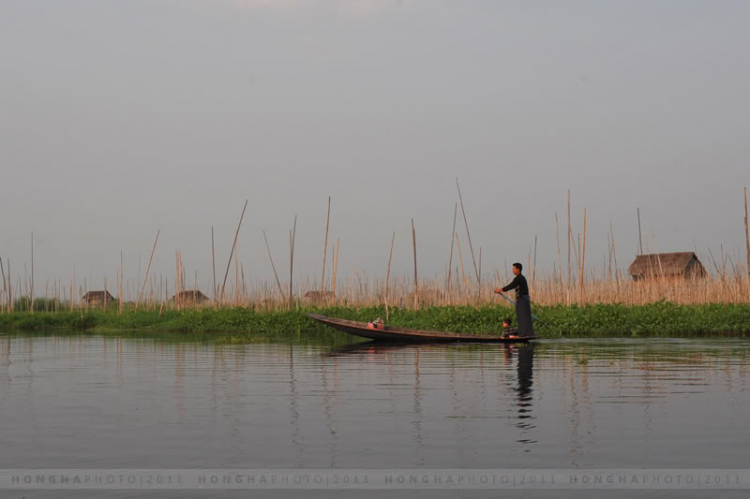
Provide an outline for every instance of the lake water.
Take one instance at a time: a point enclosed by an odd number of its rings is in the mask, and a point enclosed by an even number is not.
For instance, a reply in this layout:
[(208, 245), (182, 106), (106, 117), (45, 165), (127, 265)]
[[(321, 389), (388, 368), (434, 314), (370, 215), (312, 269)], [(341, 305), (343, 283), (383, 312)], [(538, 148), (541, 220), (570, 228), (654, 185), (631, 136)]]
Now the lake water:
[[(750, 468), (750, 340), (648, 340), (544, 341), (531, 346), (508, 347), (503, 345), (337, 346), (314, 344), (214, 344), (74, 335), (42, 336), (0, 336), (0, 469), (144, 469), (421, 469)], [(366, 490), (254, 491), (142, 490), (0, 490), (0, 497), (290, 497), (295, 496), (335, 497), (631, 497), (636, 491)], [(651, 497), (748, 497), (750, 487), (742, 491), (648, 490), (639, 494)]]

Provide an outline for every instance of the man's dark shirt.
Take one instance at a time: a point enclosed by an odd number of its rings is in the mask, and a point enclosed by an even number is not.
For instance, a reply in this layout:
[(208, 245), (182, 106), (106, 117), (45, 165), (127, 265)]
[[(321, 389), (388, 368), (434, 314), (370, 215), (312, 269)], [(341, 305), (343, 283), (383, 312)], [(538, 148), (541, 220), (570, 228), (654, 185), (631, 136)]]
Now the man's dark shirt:
[(516, 296), (518, 297), (525, 296), (529, 295), (529, 291), (527, 281), (525, 277), (521, 274), (518, 274), (510, 284), (502, 288), (503, 291), (506, 292), (516, 288)]

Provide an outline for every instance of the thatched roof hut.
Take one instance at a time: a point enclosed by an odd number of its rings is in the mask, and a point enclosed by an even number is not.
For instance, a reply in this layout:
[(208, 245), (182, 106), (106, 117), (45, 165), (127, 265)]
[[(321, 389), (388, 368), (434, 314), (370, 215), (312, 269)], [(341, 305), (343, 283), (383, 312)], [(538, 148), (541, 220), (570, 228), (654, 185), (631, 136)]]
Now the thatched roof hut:
[(89, 291), (81, 298), (90, 305), (98, 304), (102, 304), (106, 302), (112, 302), (116, 299), (107, 291)]
[(677, 252), (675, 253), (664, 253), (644, 255), (638, 255), (635, 260), (630, 266), (628, 272), (631, 277), (636, 280), (659, 278), (681, 278), (685, 279), (696, 278), (703, 278), (707, 276), (707, 272), (694, 252)]
[(173, 296), (171, 300), (175, 301), (179, 298), (180, 303), (187, 304), (191, 304), (195, 303), (199, 304), (209, 300), (209, 298), (200, 291), (201, 290), (184, 290)]
[(332, 291), (322, 290), (313, 290), (305, 293), (304, 300), (309, 302), (313, 304), (323, 304), (331, 302), (335, 299), (335, 295)]

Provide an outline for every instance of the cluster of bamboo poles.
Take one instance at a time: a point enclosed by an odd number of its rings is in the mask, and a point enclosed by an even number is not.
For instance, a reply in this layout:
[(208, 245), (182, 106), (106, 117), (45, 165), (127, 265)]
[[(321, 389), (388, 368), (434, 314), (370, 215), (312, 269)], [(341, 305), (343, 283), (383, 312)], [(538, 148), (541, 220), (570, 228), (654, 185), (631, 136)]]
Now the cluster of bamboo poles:
[[(405, 275), (370, 278), (367, 274), (356, 272), (339, 279), (336, 295), (331, 292), (321, 295), (318, 280), (305, 279), (294, 287), (292, 306), (304, 305), (361, 307), (378, 306), (396, 307), (469, 306), (508, 305), (491, 291), (496, 287), (506, 284), (510, 278), (498, 272), (484, 275), (480, 286), (474, 277), (455, 276), (449, 285), (444, 277), (420, 278), (416, 287), (412, 277)], [(663, 300), (681, 304), (724, 303), (750, 303), (750, 279), (746, 274), (731, 273), (700, 278), (635, 281), (625, 278), (619, 270), (620, 281), (588, 273), (584, 294), (576, 283), (569, 284), (559, 275), (540, 277), (529, 281), (533, 302), (539, 305), (613, 303), (640, 305)], [(288, 283), (282, 282), (282, 294), (275, 285), (266, 281), (246, 283), (240, 272), (239, 286), (227, 286), (225, 301), (211, 299), (200, 301), (193, 285), (181, 289), (182, 283), (188, 283), (184, 275), (171, 281), (163, 276), (149, 275), (143, 292), (132, 282), (124, 284), (116, 302), (93, 305), (83, 299), (89, 284), (84, 278), (84, 285), (61, 286), (56, 282), (48, 288), (42, 311), (79, 310), (83, 312), (95, 307), (105, 308), (114, 307), (121, 313), (124, 309), (135, 310), (137, 297), (142, 296), (138, 310), (179, 310), (199, 308), (245, 307), (262, 310), (280, 310), (289, 308)], [(12, 304), (4, 299), (0, 314), (12, 311)], [(316, 293), (316, 298), (305, 298), (308, 292)], [(183, 299), (180, 291), (189, 291)]]
[[(510, 281), (507, 270), (490, 274), (482, 271), (482, 247), (476, 259), (460, 188), (457, 181), (458, 201), (455, 205), (448, 264), (444, 274), (420, 279), (418, 271), (416, 226), (412, 218), (413, 278), (404, 275), (392, 278), (391, 266), (395, 241), (394, 232), (384, 279), (357, 272), (338, 278), (339, 240), (329, 246), (331, 202), (328, 198), (321, 281), (306, 279), (294, 286), (294, 254), (297, 216), (289, 233), (289, 277), (283, 281), (279, 276), (265, 232), (263, 234), (274, 279), (273, 283), (257, 281), (247, 286), (244, 266), (237, 256), (237, 242), (247, 206), (246, 201), (239, 219), (222, 283), (217, 282), (214, 233), (211, 228), (212, 260), (212, 291), (204, 302), (198, 290), (198, 272), (188, 280), (179, 249), (175, 253), (175, 275), (170, 284), (168, 277), (150, 272), (160, 233), (157, 232), (143, 280), (125, 282), (122, 252), (116, 287), (118, 312), (122, 313), (125, 308), (155, 310), (232, 306), (276, 310), (307, 304), (322, 306), (385, 306), (387, 316), (390, 306), (409, 307), (462, 305), (481, 306), (500, 303), (492, 290)], [(587, 209), (582, 214), (583, 233), (575, 236), (572, 229), (569, 189), (567, 193), (567, 265), (563, 268), (559, 221), (556, 214), (557, 260), (550, 275), (540, 276), (537, 271), (537, 237), (527, 256), (526, 265), (533, 302), (543, 305), (566, 304), (618, 303), (633, 305), (665, 300), (681, 304), (692, 304), (712, 302), (750, 303), (750, 229), (748, 225), (747, 189), (745, 189), (745, 226), (747, 266), (740, 264), (724, 253), (723, 248), (718, 263), (709, 249), (714, 272), (705, 278), (676, 279), (658, 278), (634, 282), (619, 268), (612, 225), (608, 233), (608, 250), (600, 267), (586, 268), (586, 239)], [(58, 280), (46, 283), (41, 310), (51, 312), (61, 310), (88, 310), (92, 305), (83, 298), (93, 285), (90, 279), (76, 285), (74, 264), (69, 286)], [(0, 292), (0, 312), (9, 312), (18, 308), (18, 298), (24, 298), (29, 311), (33, 313), (32, 298), (39, 298), (34, 289), (34, 238), (31, 234), (31, 277), (18, 278), (14, 287), (9, 260), (0, 258), (2, 285)], [(456, 226), (460, 206), (473, 272), (466, 272), (464, 253)], [(104, 302), (96, 305), (107, 309), (110, 285), (104, 278)], [(326, 273), (329, 249), (331, 257), (331, 269)], [(639, 249), (642, 253), (639, 212)], [(234, 282), (228, 278), (234, 265)]]

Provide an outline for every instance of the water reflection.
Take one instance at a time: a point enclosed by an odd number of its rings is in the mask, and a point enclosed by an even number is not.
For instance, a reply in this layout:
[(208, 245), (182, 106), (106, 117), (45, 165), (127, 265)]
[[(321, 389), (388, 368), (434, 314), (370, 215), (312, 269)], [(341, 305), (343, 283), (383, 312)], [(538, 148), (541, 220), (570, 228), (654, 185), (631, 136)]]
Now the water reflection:
[[(545, 342), (534, 345), (426, 345), (361, 343), (344, 346), (271, 344), (232, 345), (76, 336), (0, 336), (0, 415), (4, 428), (0, 466), (120, 466), (315, 467), (466, 467), (613, 466), (678, 465), (720, 467), (737, 462), (750, 439), (742, 414), (748, 413), (747, 378), (750, 342)], [(703, 451), (699, 457), (692, 450), (697, 444)]]
[(8, 392), (11, 382), (11, 377), (10, 373), (11, 361), (10, 357), (11, 349), (11, 339), (9, 336), (5, 338), (0, 337), (0, 397), (4, 394)]
[[(515, 442), (528, 445), (538, 442), (530, 436), (535, 427), (533, 411), (533, 380), (535, 344), (519, 345), (485, 345), (477, 349), (465, 345), (411, 344), (407, 343), (365, 342), (333, 348), (323, 353), (322, 357), (355, 357), (364, 362), (376, 362), (387, 365), (393, 383), (393, 367), (404, 362), (397, 354), (402, 353), (404, 357), (412, 359), (413, 365), (412, 389), (413, 395), (413, 420), (415, 451), (419, 464), (423, 465), (425, 461), (422, 449), (424, 445), (422, 403), (422, 385), (420, 375), (420, 353), (454, 352), (462, 355), (450, 355), (448, 359), (448, 388), (451, 394), (453, 429), (459, 441), (456, 451), (459, 465), (464, 463), (466, 449), (464, 443), (473, 439), (465, 434), (472, 430), (466, 421), (478, 417), (466, 412), (466, 388), (460, 377), (469, 369), (475, 372), (478, 379), (470, 388), (479, 395), (476, 403), (482, 414), (486, 413), (488, 400), (485, 374), (486, 370), (496, 370), (502, 375), (515, 370), (516, 380), (506, 377), (506, 381), (501, 383), (508, 386), (515, 395), (516, 416), (513, 425), (520, 430)], [(465, 358), (464, 353), (477, 353), (477, 357)], [(428, 368), (433, 359), (427, 357)], [(531, 448), (525, 448), (524, 452), (529, 452)]]
[[(325, 357), (330, 357), (356, 355), (369, 354), (385, 354), (400, 350), (413, 350), (416, 345), (403, 342), (371, 341), (361, 342), (338, 346), (322, 350), (321, 355)], [(424, 347), (428, 345), (421, 345)]]
[[(533, 422), (535, 418), (532, 413), (533, 401), (533, 372), (534, 352), (535, 346), (533, 343), (528, 345), (524, 345), (517, 348), (518, 356), (517, 365), (518, 385), (516, 389), (517, 396), (518, 418), (519, 420), (516, 426), (522, 430), (521, 438), (516, 441), (529, 445), (537, 442), (529, 437), (530, 432), (535, 426)], [(526, 453), (530, 450), (526, 448)]]

